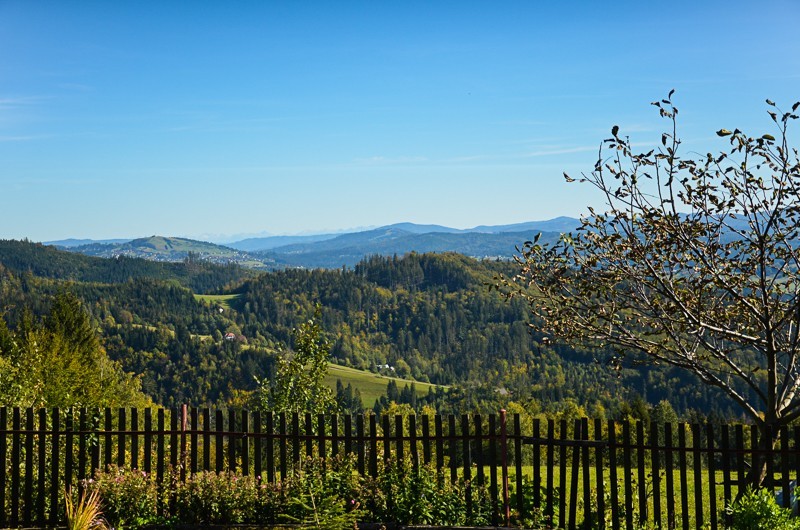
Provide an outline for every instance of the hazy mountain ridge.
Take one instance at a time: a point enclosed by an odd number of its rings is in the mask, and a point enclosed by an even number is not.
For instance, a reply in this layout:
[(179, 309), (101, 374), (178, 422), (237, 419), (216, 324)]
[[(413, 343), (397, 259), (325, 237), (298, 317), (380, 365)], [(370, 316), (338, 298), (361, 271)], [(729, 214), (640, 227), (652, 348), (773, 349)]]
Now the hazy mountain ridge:
[(285, 267), (330, 268), (353, 266), (367, 255), (402, 255), (412, 252), (455, 252), (478, 258), (509, 258), (515, 255), (517, 246), (542, 231), (543, 240), (554, 240), (560, 233), (577, 228), (580, 224), (579, 220), (565, 217), (550, 220), (494, 226), (483, 225), (468, 229), (457, 229), (439, 225), (420, 225), (412, 223), (398, 223), (374, 229), (356, 232), (293, 236), (273, 236), (262, 238), (248, 238), (225, 246), (186, 238), (154, 236), (117, 243), (94, 242), (82, 245), (57, 245), (68, 251), (108, 258), (121, 256), (143, 258), (153, 261), (178, 262), (191, 258), (219, 264), (235, 264), (258, 269), (272, 269)]

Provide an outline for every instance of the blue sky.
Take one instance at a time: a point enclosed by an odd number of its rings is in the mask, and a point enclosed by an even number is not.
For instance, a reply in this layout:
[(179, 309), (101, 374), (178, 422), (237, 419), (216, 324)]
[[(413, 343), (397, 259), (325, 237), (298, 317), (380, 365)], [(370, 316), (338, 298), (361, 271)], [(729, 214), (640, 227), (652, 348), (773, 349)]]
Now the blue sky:
[(637, 143), (657, 143), (663, 125), (650, 103), (675, 88), (685, 150), (704, 152), (721, 148), (713, 132), (722, 127), (772, 133), (763, 101), (769, 97), (785, 107), (800, 99), (800, 2), (383, 2), (122, 2), (0, 0), (0, 238), (59, 239), (69, 237), (110, 238), (159, 234), (222, 240), (239, 234), (319, 232), (406, 221), (464, 227), (579, 215), (599, 200), (589, 189), (562, 181), (561, 173), (591, 170), (598, 145), (615, 123)]

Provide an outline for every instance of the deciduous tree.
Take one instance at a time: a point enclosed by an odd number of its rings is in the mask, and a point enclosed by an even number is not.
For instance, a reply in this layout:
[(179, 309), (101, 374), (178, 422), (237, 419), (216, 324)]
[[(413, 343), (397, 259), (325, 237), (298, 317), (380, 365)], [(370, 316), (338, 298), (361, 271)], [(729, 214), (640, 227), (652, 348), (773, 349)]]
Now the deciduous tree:
[(577, 230), (554, 243), (525, 242), (518, 257), (519, 273), (513, 278), (499, 278), (498, 287), (508, 295), (526, 298), (534, 315), (533, 325), (548, 336), (572, 343), (593, 344), (601, 351), (615, 351), (610, 364), (620, 366), (625, 359), (672, 365), (696, 374), (702, 382), (720, 388), (763, 432), (774, 437), (779, 428), (800, 417), (800, 236), (800, 165), (797, 148), (790, 143), (790, 126), (797, 117), (798, 102), (787, 113), (767, 99), (772, 128), (765, 134), (750, 135), (738, 129), (721, 129), (716, 133), (727, 145), (718, 153), (684, 153), (677, 131), (678, 111), (669, 94), (666, 99), (652, 103), (669, 124), (658, 145), (644, 153), (616, 126), (602, 143), (594, 170), (578, 178), (564, 177), (594, 187), (603, 195), (603, 204), (590, 209)]

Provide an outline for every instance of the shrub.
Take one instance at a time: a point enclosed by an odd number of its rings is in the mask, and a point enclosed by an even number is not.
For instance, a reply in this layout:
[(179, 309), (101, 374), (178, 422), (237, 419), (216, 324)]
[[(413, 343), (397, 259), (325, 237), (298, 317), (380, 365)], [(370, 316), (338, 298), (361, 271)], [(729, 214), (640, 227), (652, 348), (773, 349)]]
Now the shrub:
[(361, 513), (359, 499), (362, 489), (360, 476), (355, 472), (354, 458), (350, 455), (323, 460), (308, 458), (300, 466), (284, 484), (284, 491), (286, 500), (285, 511), (279, 515), (286, 522), (326, 529), (337, 529), (353, 527)]
[(181, 523), (196, 524), (233, 524), (256, 521), (259, 503), (259, 484), (255, 478), (248, 476), (241, 476), (228, 472), (203, 472), (191, 476), (183, 483), (177, 483), (173, 513)]
[(131, 470), (121, 467), (111, 466), (105, 471), (97, 471), (93, 479), (86, 482), (87, 489), (99, 493), (107, 521), (113, 528), (138, 528), (146, 525), (162, 523), (164, 518), (159, 517), (158, 508), (158, 490), (154, 475), (137, 470)]
[(731, 517), (731, 530), (800, 530), (800, 519), (791, 517), (791, 511), (778, 505), (772, 492), (766, 489), (759, 489), (755, 490), (749, 489), (736, 501), (727, 507), (726, 511)]
[(444, 525), (488, 525), (491, 515), (491, 509), (486, 488), (471, 484), (472, 512), (468, 518), (465, 491), (468, 484), (462, 480), (452, 483), (431, 465), (419, 465), (415, 470), (410, 458), (399, 462), (393, 461), (383, 465), (376, 479), (367, 479), (364, 490), (364, 503), (371, 520), (385, 522), (392, 522), (404, 525), (429, 524)]

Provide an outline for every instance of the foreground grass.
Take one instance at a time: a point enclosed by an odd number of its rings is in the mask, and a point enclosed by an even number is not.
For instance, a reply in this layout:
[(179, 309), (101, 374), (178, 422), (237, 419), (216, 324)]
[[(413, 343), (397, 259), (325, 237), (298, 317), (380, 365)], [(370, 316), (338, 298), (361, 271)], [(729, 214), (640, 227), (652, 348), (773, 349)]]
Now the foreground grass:
[[(646, 517), (642, 517), (640, 506), (640, 492), (637, 468), (631, 471), (631, 484), (632, 494), (629, 500), (625, 498), (625, 471), (621, 466), (616, 469), (617, 481), (615, 485), (611, 483), (607, 459), (602, 478), (603, 488), (604, 519), (610, 529), (612, 518), (612, 488), (616, 493), (616, 514), (621, 528), (625, 528), (628, 506), (631, 510), (630, 518), (635, 528), (655, 528), (655, 507), (659, 508), (661, 528), (681, 528), (685, 517), (690, 528), (699, 527), (696, 506), (696, 486), (698, 480), (701, 492), (703, 526), (707, 526), (711, 520), (712, 500), (709, 471), (704, 469), (698, 477), (691, 468), (686, 470), (686, 507), (682, 505), (682, 490), (680, 472), (672, 469), (674, 516), (671, 522), (668, 517), (667, 474), (663, 469), (659, 472), (660, 494), (657, 502), (653, 484), (652, 469), (648, 467), (645, 472)], [(548, 483), (548, 474), (552, 473), (553, 495), (553, 514), (554, 526), (569, 527), (573, 476), (570, 459), (563, 477), (558, 463), (549, 472), (546, 465), (539, 466), (541, 511), (545, 511), (547, 504), (546, 488)], [(723, 521), (725, 505), (723, 472), (717, 471), (714, 477), (714, 499), (718, 522)], [(582, 470), (578, 470), (574, 521), (579, 525), (584, 519), (586, 511)], [(593, 463), (589, 473), (589, 496), (592, 519), (596, 520), (598, 508), (597, 481), (596, 470)], [(533, 484), (533, 466), (527, 465), (522, 467), (522, 474), (527, 484)], [(514, 466), (509, 466), (512, 489), (516, 480)], [(731, 486), (731, 496), (735, 499), (738, 490), (735, 484)], [(512, 508), (518, 507), (515, 495), (511, 500)], [(487, 466), (484, 473), (488, 480), (490, 470)], [(736, 481), (736, 472), (731, 475), (732, 481)], [(533, 488), (529, 488), (528, 495), (532, 496)]]

